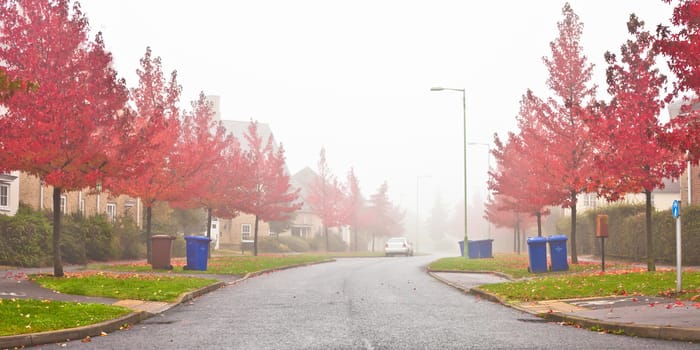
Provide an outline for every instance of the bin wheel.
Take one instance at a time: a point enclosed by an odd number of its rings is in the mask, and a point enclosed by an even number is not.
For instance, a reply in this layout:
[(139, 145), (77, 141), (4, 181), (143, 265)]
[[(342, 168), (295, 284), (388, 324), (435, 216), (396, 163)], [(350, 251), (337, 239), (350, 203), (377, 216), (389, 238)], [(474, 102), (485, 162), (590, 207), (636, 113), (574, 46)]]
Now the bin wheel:
[(184, 265), (183, 268), (183, 270), (189, 270), (189, 267), (186, 265)]

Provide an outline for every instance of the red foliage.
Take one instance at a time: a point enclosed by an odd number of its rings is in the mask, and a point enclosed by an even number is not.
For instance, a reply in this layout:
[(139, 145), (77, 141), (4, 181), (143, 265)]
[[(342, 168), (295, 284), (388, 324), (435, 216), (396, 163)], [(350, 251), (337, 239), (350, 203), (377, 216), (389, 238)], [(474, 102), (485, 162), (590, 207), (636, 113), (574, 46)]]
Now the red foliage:
[(606, 60), (609, 65), (607, 71), (608, 91), (612, 98), (611, 103), (601, 109), (602, 117), (591, 124), (596, 126), (597, 143), (600, 149), (596, 168), (604, 169), (605, 178), (600, 178), (600, 191), (613, 201), (627, 193), (650, 192), (663, 186), (663, 178), (677, 178), (683, 170), (682, 160), (678, 151), (670, 148), (667, 141), (669, 137), (668, 128), (660, 123), (659, 116), (660, 112), (665, 105), (662, 94), (666, 79), (655, 66), (656, 55), (652, 47), (654, 39), (649, 32), (643, 30), (643, 24), (633, 14), (628, 25), (634, 38), (625, 43), (621, 48), (621, 58), (619, 63), (615, 54), (606, 53)]
[[(671, 21), (674, 27), (675, 33), (669, 26), (658, 26), (656, 36), (660, 39), (655, 42), (655, 47), (669, 59), (668, 64), (671, 70), (676, 76), (675, 89), (674, 93), (678, 96), (682, 92), (690, 92), (695, 98), (683, 100), (688, 103), (683, 108), (680, 115), (673, 119), (671, 124), (674, 130), (670, 143), (682, 151), (686, 151), (688, 159), (696, 164), (700, 161), (700, 128), (697, 96), (700, 96), (700, 23), (698, 19), (700, 15), (700, 3), (694, 0), (680, 0), (674, 9)], [(663, 0), (670, 4), (671, 0)]]
[(290, 177), (285, 167), (284, 149), (281, 145), (275, 151), (272, 135), (265, 142), (257, 132), (257, 122), (251, 122), (245, 137), (249, 146), (247, 157), (252, 171), (248, 174), (253, 186), (246, 188), (246, 196), (245, 211), (256, 216), (254, 232), (254, 255), (257, 255), (258, 220), (271, 221), (285, 220), (303, 205), (295, 202), (298, 198), (299, 190), (293, 190), (290, 181)]
[(180, 112), (177, 104), (179, 100), (181, 88), (177, 83), (177, 72), (172, 72), (170, 80), (167, 84), (162, 72), (160, 57), (152, 58), (151, 49), (147, 48), (145, 55), (140, 61), (142, 67), (137, 70), (139, 85), (131, 91), (131, 97), (136, 108), (134, 122), (122, 137), (131, 145), (130, 152), (122, 154), (122, 172), (119, 177), (110, 179), (105, 183), (105, 187), (116, 193), (124, 193), (141, 198), (145, 208), (150, 208), (158, 200), (169, 200), (177, 197), (173, 194), (183, 189), (181, 180), (175, 176), (173, 163), (176, 158), (177, 144), (181, 134)]
[(186, 208), (202, 207), (213, 210), (217, 216), (225, 218), (232, 218), (241, 210), (246, 202), (243, 189), (247, 187), (252, 187), (253, 178), (249, 176), (250, 167), (242, 152), (239, 142), (233, 135), (227, 134), (220, 121), (214, 120), (212, 107), (204, 93), (200, 93), (198, 100), (192, 102), (192, 111), (185, 114), (182, 124), (181, 137), (177, 145), (177, 151), (173, 157), (173, 166), (174, 172), (178, 178), (182, 179), (182, 190), (178, 195), (178, 199), (170, 204), (176, 206)]
[(71, 9), (67, 0), (50, 1), (40, 0), (22, 1), (4, 0), (0, 5), (0, 32), (4, 44), (0, 46), (0, 60), (6, 68), (8, 75), (16, 79), (36, 82), (36, 89), (28, 93), (16, 94), (4, 103), (8, 110), (0, 120), (3, 149), (1, 156), (3, 169), (21, 170), (38, 177), (62, 191), (94, 186), (103, 173), (111, 147), (115, 147), (109, 136), (118, 132), (118, 111), (124, 108), (127, 96), (123, 81), (117, 80), (116, 73), (111, 67), (112, 58), (105, 48), (100, 34), (92, 42), (88, 38), (88, 22), (77, 4)]
[(88, 39), (88, 21), (76, 3), (71, 9), (68, 0), (47, 1), (43, 0), (1, 0), (0, 5), (0, 36), (2, 40), (0, 47), (0, 60), (13, 80), (32, 82), (32, 92), (15, 94), (4, 102), (7, 111), (0, 119), (0, 167), (4, 170), (20, 170), (38, 177), (53, 187), (54, 224), (53, 229), (53, 250), (54, 276), (63, 276), (60, 248), (61, 217), (59, 209), (61, 192), (68, 190), (76, 190), (95, 185), (99, 179), (105, 175), (112, 150), (119, 147), (112, 135), (119, 135), (123, 114), (117, 112), (125, 107), (127, 96), (123, 81), (117, 80), (116, 73), (111, 67), (112, 57), (106, 50), (100, 34), (92, 41)]
[(348, 223), (348, 213), (345, 209), (346, 202), (344, 190), (343, 186), (331, 172), (326, 162), (325, 149), (321, 149), (318, 165), (318, 177), (315, 178), (310, 188), (308, 196), (306, 200), (316, 215), (320, 217), (323, 223), (325, 234), (327, 240), (327, 229), (330, 227), (336, 227)]

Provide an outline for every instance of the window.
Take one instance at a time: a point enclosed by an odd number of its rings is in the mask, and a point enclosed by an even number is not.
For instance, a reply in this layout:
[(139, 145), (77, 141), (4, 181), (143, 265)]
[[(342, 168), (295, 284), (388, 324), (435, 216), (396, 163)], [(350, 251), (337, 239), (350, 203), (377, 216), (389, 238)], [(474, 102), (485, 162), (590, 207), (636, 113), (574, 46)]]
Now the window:
[(106, 213), (108, 217), (110, 222), (114, 223), (116, 218), (116, 204), (114, 203), (107, 203), (106, 208)]
[(241, 240), (250, 240), (251, 238), (251, 225), (249, 224), (242, 224), (241, 227)]
[(60, 211), (62, 214), (66, 214), (67, 206), (67, 197), (64, 195), (62, 195), (60, 199)]
[(0, 185), (0, 209), (8, 209), (9, 207), (9, 195), (10, 189), (8, 184), (2, 183)]

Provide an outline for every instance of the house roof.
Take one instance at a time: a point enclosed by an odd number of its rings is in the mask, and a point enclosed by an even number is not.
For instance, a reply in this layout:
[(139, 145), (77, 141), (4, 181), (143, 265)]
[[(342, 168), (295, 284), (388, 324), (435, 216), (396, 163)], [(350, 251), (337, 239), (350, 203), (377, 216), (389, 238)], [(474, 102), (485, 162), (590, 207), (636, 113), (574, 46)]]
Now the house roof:
[(293, 187), (300, 189), (300, 193), (299, 195), (303, 202), (302, 210), (306, 211), (310, 210), (310, 208), (305, 199), (306, 199), (310, 191), (310, 189), (313, 183), (318, 176), (315, 171), (308, 167), (305, 167), (291, 177), (290, 182)]

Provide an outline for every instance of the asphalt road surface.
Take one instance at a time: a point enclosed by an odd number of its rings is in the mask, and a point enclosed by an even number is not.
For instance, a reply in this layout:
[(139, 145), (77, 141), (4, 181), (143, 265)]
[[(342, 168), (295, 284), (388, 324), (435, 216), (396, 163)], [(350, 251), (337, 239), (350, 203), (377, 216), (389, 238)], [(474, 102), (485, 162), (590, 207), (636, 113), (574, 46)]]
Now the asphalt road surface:
[(62, 345), (66, 348), (113, 349), (558, 349), (697, 349), (700, 345), (685, 343), (603, 334), (547, 322), (524, 313), (465, 294), (434, 279), (425, 272), (425, 265), (436, 258), (427, 256), (387, 258), (350, 258), (328, 263), (276, 272), (250, 279), (240, 284), (226, 287), (203, 296), (188, 304), (177, 306), (130, 329), (95, 338), (89, 343), (75, 341)]

